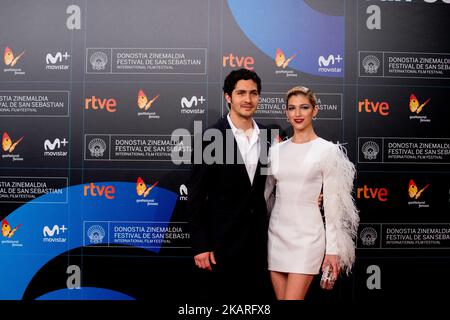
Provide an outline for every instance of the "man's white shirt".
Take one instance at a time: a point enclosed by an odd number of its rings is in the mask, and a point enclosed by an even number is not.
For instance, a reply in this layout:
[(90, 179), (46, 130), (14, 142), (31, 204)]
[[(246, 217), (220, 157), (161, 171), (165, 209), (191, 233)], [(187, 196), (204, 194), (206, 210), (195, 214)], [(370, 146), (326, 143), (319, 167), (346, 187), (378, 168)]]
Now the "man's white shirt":
[(237, 143), (238, 147), (243, 159), (250, 181), (253, 185), (253, 182), (258, 162), (260, 151), (259, 136), (260, 130), (255, 121), (253, 119), (253, 128), (245, 131), (241, 129), (236, 128), (233, 123), (228, 113), (227, 119)]

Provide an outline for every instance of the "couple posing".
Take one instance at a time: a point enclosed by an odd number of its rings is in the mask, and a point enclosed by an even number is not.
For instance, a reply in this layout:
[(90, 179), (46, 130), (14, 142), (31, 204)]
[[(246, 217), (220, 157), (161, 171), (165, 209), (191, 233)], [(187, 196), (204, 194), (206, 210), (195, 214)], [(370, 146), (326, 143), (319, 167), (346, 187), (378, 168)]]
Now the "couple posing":
[[(191, 216), (191, 238), (195, 264), (202, 272), (203, 279), (198, 284), (205, 298), (218, 301), (238, 299), (249, 301), (267, 301), (273, 299), (273, 292), (279, 300), (304, 299), (314, 276), (329, 267), (335, 280), (342, 271), (349, 272), (354, 261), (354, 240), (359, 219), (351, 195), (355, 170), (353, 165), (338, 146), (317, 136), (311, 123), (318, 112), (316, 96), (309, 88), (295, 87), (286, 92), (286, 118), (293, 128), (293, 136), (288, 140), (272, 145), (269, 152), (269, 167), (265, 168), (267, 153), (269, 143), (261, 134), (261, 130), (268, 130), (253, 120), (252, 116), (256, 112), (261, 91), (261, 80), (255, 72), (243, 68), (229, 73), (224, 82), (224, 95), (231, 111), (211, 127), (219, 130), (224, 138), (232, 132), (234, 150), (227, 149), (224, 142), (222, 155), (233, 152), (234, 162), (209, 163), (194, 163), (189, 186), (189, 209)], [(317, 200), (322, 191), (325, 219), (324, 224)], [(208, 147), (204, 141), (203, 149)]]

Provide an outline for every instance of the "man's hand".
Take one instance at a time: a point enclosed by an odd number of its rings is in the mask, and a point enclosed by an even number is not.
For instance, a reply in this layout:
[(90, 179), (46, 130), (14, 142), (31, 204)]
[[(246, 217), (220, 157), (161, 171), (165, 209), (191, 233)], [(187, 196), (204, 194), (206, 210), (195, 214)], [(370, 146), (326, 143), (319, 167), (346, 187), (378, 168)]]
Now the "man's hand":
[(214, 256), (214, 252), (210, 251), (212, 252), (205, 252), (194, 256), (195, 264), (201, 269), (205, 269), (211, 271), (212, 271), (211, 263), (215, 265), (216, 263), (215, 257)]

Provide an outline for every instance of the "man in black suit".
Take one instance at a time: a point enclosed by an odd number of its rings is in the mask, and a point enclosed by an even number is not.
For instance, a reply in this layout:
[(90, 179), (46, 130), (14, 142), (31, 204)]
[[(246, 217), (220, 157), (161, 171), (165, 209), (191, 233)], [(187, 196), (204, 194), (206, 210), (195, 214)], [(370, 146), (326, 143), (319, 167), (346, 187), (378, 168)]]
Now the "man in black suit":
[[(227, 116), (218, 120), (213, 126), (206, 130), (203, 137), (194, 137), (203, 141), (207, 131), (222, 135), (222, 145), (209, 154), (215, 159), (207, 159), (208, 144), (203, 142), (202, 155), (201, 160), (194, 161), (190, 185), (189, 209), (191, 216), (191, 239), (195, 263), (198, 268), (208, 271), (207, 280), (209, 289), (205, 292), (209, 300), (224, 300), (267, 301), (273, 298), (267, 266), (267, 238), (268, 216), (264, 195), (266, 176), (263, 169), (267, 163), (267, 155), (269, 140), (266, 128), (255, 122), (252, 118), (257, 109), (261, 90), (261, 80), (255, 72), (245, 69), (240, 69), (231, 72), (224, 81), (224, 95), (230, 110)], [(211, 143), (219, 142), (212, 139)]]

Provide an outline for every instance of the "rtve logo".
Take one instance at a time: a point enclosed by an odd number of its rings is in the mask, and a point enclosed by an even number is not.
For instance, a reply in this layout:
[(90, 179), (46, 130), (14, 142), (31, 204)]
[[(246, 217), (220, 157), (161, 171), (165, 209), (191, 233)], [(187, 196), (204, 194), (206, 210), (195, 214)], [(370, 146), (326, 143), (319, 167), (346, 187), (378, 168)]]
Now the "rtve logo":
[(381, 202), (386, 202), (388, 199), (388, 189), (384, 188), (371, 188), (366, 185), (362, 186), (364, 187), (358, 187), (357, 190), (357, 198), (360, 199), (377, 199)]
[(223, 67), (227, 67), (227, 66), (235, 68), (237, 67), (242, 68), (242, 67), (249, 70), (253, 70), (254, 60), (254, 58), (250, 56), (244, 56), (240, 57), (231, 53), (229, 55), (225, 55), (224, 54), (222, 64), (223, 62)]
[(93, 184), (95, 183), (90, 183), (89, 185), (85, 185), (84, 187), (84, 191), (83, 193), (85, 197), (89, 196), (96, 197), (100, 197), (104, 196), (105, 197), (109, 200), (111, 200), (115, 198), (115, 190), (114, 186), (106, 186), (104, 185), (100, 186)]
[(115, 99), (111, 98), (107, 99), (108, 98), (101, 99), (103, 98), (98, 98), (95, 96), (90, 97), (92, 98), (86, 98), (85, 100), (85, 104), (84, 109), (89, 110), (89, 109), (96, 110), (105, 110), (111, 113), (116, 112), (117, 102)]
[(359, 101), (358, 106), (358, 112), (375, 113), (379, 112), (378, 113), (382, 116), (387, 116), (389, 115), (389, 111), (390, 105), (386, 102), (376, 102), (370, 101), (367, 98), (362, 101)]

